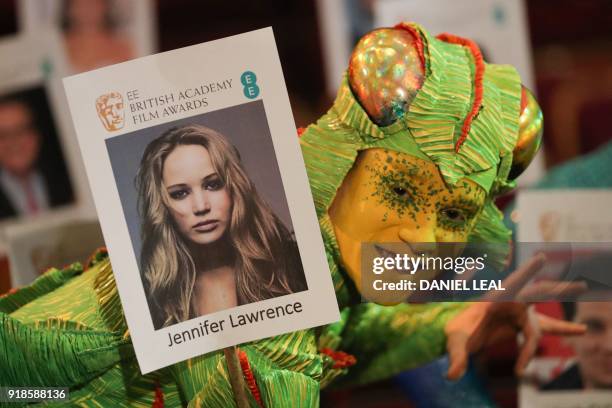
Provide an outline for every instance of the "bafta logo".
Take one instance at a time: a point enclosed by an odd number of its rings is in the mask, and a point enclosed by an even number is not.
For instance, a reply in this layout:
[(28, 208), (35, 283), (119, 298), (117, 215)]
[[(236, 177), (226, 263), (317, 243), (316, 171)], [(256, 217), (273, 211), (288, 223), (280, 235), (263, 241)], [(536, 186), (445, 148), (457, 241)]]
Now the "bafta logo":
[(122, 95), (117, 92), (113, 92), (102, 95), (96, 99), (96, 108), (98, 115), (107, 131), (115, 131), (123, 128), (124, 124), (124, 107)]

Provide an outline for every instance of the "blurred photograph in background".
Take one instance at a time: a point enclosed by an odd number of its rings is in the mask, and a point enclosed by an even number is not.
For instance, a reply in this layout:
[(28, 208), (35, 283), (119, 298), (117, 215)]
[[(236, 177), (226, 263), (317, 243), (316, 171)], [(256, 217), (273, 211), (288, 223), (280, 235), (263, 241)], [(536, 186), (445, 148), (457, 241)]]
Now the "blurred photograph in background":
[(0, 96), (0, 220), (19, 217), (32, 217), (53, 208), (69, 204), (74, 201), (74, 192), (66, 166), (66, 161), (58, 137), (57, 129), (51, 114), (48, 97), (44, 87), (38, 86)]
[(553, 378), (540, 388), (544, 391), (579, 390), (584, 389), (603, 389), (612, 390), (612, 302), (598, 302), (581, 301), (562, 303), (564, 319), (587, 325), (587, 332), (584, 336), (570, 337), (564, 340), (575, 354), (575, 358), (568, 361), (561, 361), (565, 367), (557, 366), (552, 372)]
[[(521, 408), (609, 406), (612, 396), (612, 300), (609, 279), (612, 268), (609, 246), (612, 241), (612, 220), (609, 216), (609, 209), (612, 204), (612, 192), (609, 188), (592, 189), (593, 185), (579, 182), (596, 169), (591, 165), (584, 166), (582, 161), (576, 160), (548, 174), (549, 178), (542, 183), (550, 189), (524, 190), (518, 193), (516, 210), (512, 214), (513, 221), (517, 222), (517, 241), (532, 243), (519, 247), (537, 250), (537, 243), (546, 242), (549, 249), (555, 247), (550, 243), (558, 243), (558, 251), (547, 251), (547, 268), (554, 280), (559, 274), (569, 276), (571, 280), (585, 283), (589, 289), (577, 296), (574, 302), (555, 302), (539, 303), (535, 305), (538, 311), (552, 317), (560, 318), (587, 325), (587, 333), (582, 336), (562, 338), (551, 336), (543, 336), (538, 345), (536, 356), (529, 366), (519, 391)], [(559, 176), (571, 173), (571, 180), (581, 189), (570, 189), (568, 185), (559, 182)], [(519, 260), (530, 255), (518, 250)], [(605, 178), (598, 177), (601, 187), (605, 187)], [(550, 190), (551, 184), (560, 188)], [(574, 254), (568, 257), (570, 247)]]
[(72, 71), (78, 73), (125, 61), (155, 52), (154, 14), (152, 1), (84, 0), (22, 0), (21, 9), (21, 25), (25, 31), (31, 33), (48, 29), (58, 30), (62, 33), (65, 51)]
[(133, 58), (135, 54), (133, 41), (119, 29), (121, 25), (121, 15), (117, 12), (118, 8), (108, 0), (61, 0), (59, 10), (59, 18), (70, 63), (76, 71), (86, 71), (102, 66), (125, 61)]
[(549, 336), (545, 336), (538, 348), (538, 355), (531, 362), (526, 372), (519, 390), (519, 408), (565, 408), (608, 407), (612, 398), (612, 302), (594, 302), (580, 299), (576, 302), (538, 304), (548, 309), (549, 314), (587, 325), (587, 331), (583, 336), (569, 337), (562, 339), (556, 339), (558, 343), (553, 344)]

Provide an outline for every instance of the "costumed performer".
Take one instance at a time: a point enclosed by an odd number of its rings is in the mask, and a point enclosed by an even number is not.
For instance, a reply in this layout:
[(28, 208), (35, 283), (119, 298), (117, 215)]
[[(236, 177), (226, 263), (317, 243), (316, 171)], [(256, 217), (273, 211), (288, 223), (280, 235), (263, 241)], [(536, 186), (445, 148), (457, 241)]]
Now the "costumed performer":
[[(449, 378), (459, 378), (467, 365), (468, 355), (502, 332), (521, 330), (525, 338), (516, 367), (520, 372), (536, 349), (539, 332), (580, 333), (585, 329), (580, 325), (541, 318), (523, 304), (461, 303), (400, 304), (395, 306), (360, 304), (359, 244), (366, 239), (383, 242), (508, 242), (509, 234), (493, 201), (494, 196), (513, 187), (513, 179), (527, 164), (538, 144), (537, 134), (521, 134), (524, 117), (535, 123), (542, 120), (534, 98), (523, 87), (514, 68), (485, 63), (474, 42), (449, 35), (434, 38), (416, 24), (401, 24), (394, 28), (377, 30), (363, 37), (354, 51), (348, 72), (330, 111), (303, 132), (300, 139), (342, 317), (340, 322), (320, 328), (300, 331), (240, 345), (240, 357), (251, 406), (281, 407), (318, 406), (320, 390), (332, 384), (359, 384), (381, 379), (431, 360), (448, 351), (450, 358)], [(107, 406), (181, 406), (226, 407), (234, 403), (223, 352), (212, 352), (143, 376), (139, 372), (108, 259), (100, 252), (84, 273), (78, 266), (47, 272), (32, 285), (0, 300), (0, 378), (2, 385), (70, 386), (72, 403)], [(536, 268), (539, 261), (532, 262), (527, 268)]]

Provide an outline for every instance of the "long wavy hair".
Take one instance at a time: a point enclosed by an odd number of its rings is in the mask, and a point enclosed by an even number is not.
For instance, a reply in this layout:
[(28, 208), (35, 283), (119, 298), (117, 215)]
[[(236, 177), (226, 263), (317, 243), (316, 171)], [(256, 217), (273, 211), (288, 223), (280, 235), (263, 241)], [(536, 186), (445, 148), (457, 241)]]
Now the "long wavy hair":
[(213, 167), (223, 181), (232, 199), (231, 218), (228, 231), (228, 237), (234, 252), (233, 260), (236, 279), (236, 290), (239, 304), (245, 304), (305, 290), (306, 284), (297, 246), (293, 236), (265, 202), (261, 199), (242, 166), (238, 150), (223, 135), (209, 128), (199, 125), (188, 125), (170, 129), (154, 140), (146, 147), (136, 179), (138, 194), (138, 207), (141, 218), (141, 234), (142, 246), (140, 260), (141, 273), (156, 330), (197, 316), (194, 307), (194, 289), (198, 271), (189, 244), (176, 225), (168, 208), (169, 197), (162, 180), (164, 161), (178, 145), (199, 145), (208, 150)]

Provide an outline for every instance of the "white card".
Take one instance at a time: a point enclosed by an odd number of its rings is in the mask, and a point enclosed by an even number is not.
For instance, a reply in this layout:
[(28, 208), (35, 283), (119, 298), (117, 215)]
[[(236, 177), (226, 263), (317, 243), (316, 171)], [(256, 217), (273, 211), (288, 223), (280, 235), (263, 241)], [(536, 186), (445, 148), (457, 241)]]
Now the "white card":
[(526, 190), (520, 191), (517, 197), (517, 212), (514, 217), (518, 220), (517, 238), (518, 242), (612, 242), (612, 221), (609, 216), (609, 210), (612, 205), (612, 191), (606, 189), (590, 190), (586, 189), (572, 190), (557, 189), (549, 190)]
[(339, 319), (339, 312), (271, 27), (236, 36), (151, 56), (63, 79), (69, 104), (137, 358), (143, 373), (221, 348), (292, 331), (330, 323)]
[(524, 1), (511, 0), (473, 0), (469, 2), (458, 2), (450, 0), (377, 0), (374, 4), (374, 27), (391, 27), (402, 21), (413, 21), (419, 23), (433, 36), (444, 32), (469, 38), (479, 45), (487, 62), (499, 64), (510, 64), (518, 70), (523, 84), (534, 90), (533, 69)]

